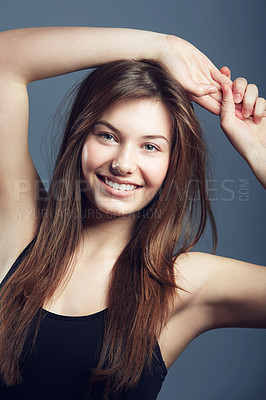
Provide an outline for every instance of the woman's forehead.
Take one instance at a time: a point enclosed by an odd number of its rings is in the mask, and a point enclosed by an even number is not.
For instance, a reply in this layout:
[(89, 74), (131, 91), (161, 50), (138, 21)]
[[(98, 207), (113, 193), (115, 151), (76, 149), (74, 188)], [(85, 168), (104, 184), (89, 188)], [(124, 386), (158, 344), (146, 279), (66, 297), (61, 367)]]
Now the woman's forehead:
[(161, 134), (165, 135), (169, 140), (171, 136), (172, 126), (172, 120), (169, 112), (163, 103), (154, 99), (134, 99), (117, 103), (106, 110), (99, 119), (99, 121), (105, 121), (117, 130), (117, 131), (125, 133), (129, 131), (139, 135), (144, 134), (146, 135)]

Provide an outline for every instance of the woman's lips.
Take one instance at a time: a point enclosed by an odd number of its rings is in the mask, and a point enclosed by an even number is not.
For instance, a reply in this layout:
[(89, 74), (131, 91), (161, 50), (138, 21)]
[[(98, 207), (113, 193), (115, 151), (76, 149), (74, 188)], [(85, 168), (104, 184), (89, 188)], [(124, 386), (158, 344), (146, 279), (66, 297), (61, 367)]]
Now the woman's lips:
[(119, 179), (115, 177), (106, 175), (96, 175), (105, 182), (106, 179), (113, 182), (114, 183), (118, 183), (120, 185), (124, 184), (127, 185), (132, 185), (137, 187), (142, 186), (134, 182), (132, 182), (128, 180)]
[[(119, 185), (117, 181), (117, 180), (112, 181), (112, 179), (108, 179), (107, 177), (101, 175), (97, 175), (98, 180), (100, 181), (101, 185), (105, 192), (114, 196), (123, 198), (126, 197), (130, 197), (134, 195), (135, 193), (141, 189), (141, 186), (138, 186), (127, 183), (122, 183)], [(112, 187), (108, 184), (111, 180), (115, 186), (116, 187)], [(120, 188), (116, 188), (118, 184)]]

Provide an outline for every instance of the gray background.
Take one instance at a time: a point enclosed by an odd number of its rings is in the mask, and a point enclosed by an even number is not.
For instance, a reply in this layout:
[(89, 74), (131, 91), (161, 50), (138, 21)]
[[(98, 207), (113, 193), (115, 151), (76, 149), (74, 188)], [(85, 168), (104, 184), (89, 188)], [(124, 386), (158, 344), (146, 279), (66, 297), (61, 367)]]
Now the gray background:
[[(208, 55), (218, 67), (227, 65), (232, 69), (233, 77), (242, 76), (258, 85), (262, 96), (266, 97), (265, 62), (265, 27), (266, 5), (265, 0), (223, 2), (216, 0), (191, 1), (157, 0), (130, 1), (122, 0), (83, 0), (79, 1), (59, 0), (40, 2), (33, 0), (9, 0), (1, 3), (0, 18), (1, 30), (24, 27), (43, 26), (86, 26), (123, 27), (136, 28), (174, 34), (190, 41)], [(252, 399), (261, 400), (266, 398), (266, 331), (258, 329), (221, 329), (205, 333), (190, 344), (169, 371), (158, 399), (207, 400), (247, 400)], [(217, 254), (259, 264), (265, 264), (265, 192), (253, 176), (248, 166), (229, 143), (219, 126), (219, 118), (197, 108), (198, 113), (211, 150), (213, 170), (213, 178), (212, 187), (209, 192), (216, 217), (219, 236)], [(50, 119), (64, 94), (73, 83), (80, 77), (81, 73), (75, 73), (67, 76), (34, 83), (29, 86), (30, 102), (30, 151), (40, 174), (44, 181), (48, 180), (48, 173), (44, 155), (40, 148), (41, 142), (49, 137)], [(202, 251), (210, 251), (208, 230), (197, 248)]]

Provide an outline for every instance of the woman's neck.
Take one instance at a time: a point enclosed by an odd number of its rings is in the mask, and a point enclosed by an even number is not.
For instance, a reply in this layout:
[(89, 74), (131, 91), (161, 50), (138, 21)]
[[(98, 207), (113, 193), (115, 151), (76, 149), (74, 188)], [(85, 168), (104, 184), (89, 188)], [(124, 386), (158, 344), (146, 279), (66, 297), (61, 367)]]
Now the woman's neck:
[(97, 210), (93, 209), (95, 213), (91, 213), (83, 222), (83, 248), (86, 252), (99, 255), (114, 257), (118, 256), (129, 240), (136, 221), (136, 217), (131, 215), (119, 217), (104, 214)]

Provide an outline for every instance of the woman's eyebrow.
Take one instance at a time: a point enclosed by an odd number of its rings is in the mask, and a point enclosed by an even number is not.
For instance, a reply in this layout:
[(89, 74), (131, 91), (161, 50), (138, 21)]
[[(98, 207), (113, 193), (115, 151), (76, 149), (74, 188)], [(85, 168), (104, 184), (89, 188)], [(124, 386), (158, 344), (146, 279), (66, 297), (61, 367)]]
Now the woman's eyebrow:
[[(106, 121), (102, 120), (98, 121), (93, 125), (95, 126), (99, 124), (105, 125), (107, 127), (114, 132), (118, 134), (121, 134), (121, 132), (116, 128)], [(145, 135), (140, 137), (142, 138), (140, 139), (165, 139), (169, 144), (169, 141), (165, 136), (161, 135)]]
[(141, 138), (150, 139), (164, 139), (169, 143), (168, 139), (164, 136), (162, 135), (143, 135), (145, 136), (141, 136)]
[(94, 125), (95, 126), (99, 124), (105, 125), (107, 127), (114, 132), (118, 134), (121, 134), (121, 132), (116, 128), (109, 123), (103, 120), (99, 120), (101, 121), (97, 121)]

